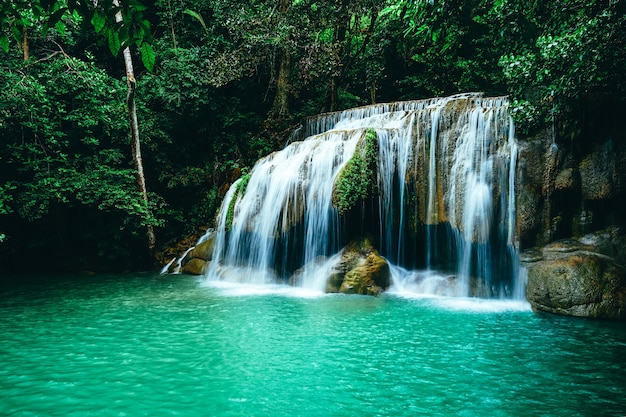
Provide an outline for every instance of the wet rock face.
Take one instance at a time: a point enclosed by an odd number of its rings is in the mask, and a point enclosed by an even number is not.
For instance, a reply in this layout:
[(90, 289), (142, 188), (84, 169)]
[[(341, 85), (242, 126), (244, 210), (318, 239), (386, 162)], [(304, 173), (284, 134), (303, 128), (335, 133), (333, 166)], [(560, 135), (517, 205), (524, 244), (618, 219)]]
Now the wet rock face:
[(605, 142), (594, 152), (588, 155), (580, 162), (580, 169), (582, 180), (582, 197), (586, 200), (604, 200), (612, 198), (624, 191), (624, 177), (620, 170), (626, 160), (626, 153), (624, 149), (610, 140)]
[(527, 297), (534, 309), (563, 315), (626, 320), (626, 241), (624, 229), (623, 204), (626, 187), (626, 142), (622, 139), (611, 139), (612, 135), (598, 134), (579, 146), (555, 143), (550, 131), (520, 141), (516, 195), (517, 235), (521, 249), (535, 248), (521, 253), (520, 260), (528, 269)]
[(588, 235), (580, 239), (554, 242), (542, 248), (540, 256), (536, 251), (533, 256), (523, 257), (524, 265), (528, 271), (527, 297), (534, 309), (551, 313), (581, 317), (626, 320), (626, 269), (623, 265), (624, 256), (623, 249), (626, 244), (626, 238), (621, 230), (615, 228), (610, 230)]
[(546, 138), (540, 136), (535, 138), (529, 138), (520, 142), (517, 181), (516, 197), (517, 227), (518, 237), (523, 246), (531, 246), (541, 242), (541, 231), (544, 225), (543, 219), (544, 215), (544, 171), (546, 171)]
[(206, 261), (199, 258), (192, 258), (182, 267), (181, 273), (191, 275), (202, 275), (206, 272), (208, 265)]
[(391, 283), (391, 278), (389, 265), (385, 259), (381, 257), (368, 239), (363, 239), (350, 243), (347, 247), (343, 249), (340, 259), (334, 267), (326, 283), (326, 292), (331, 293), (359, 294), (364, 295), (378, 295), (388, 288)]
[(215, 244), (215, 236), (213, 235), (202, 242), (198, 244), (190, 251), (187, 254), (181, 261), (181, 273), (193, 275), (202, 275), (205, 273), (212, 258), (213, 251)]
[(572, 236), (578, 237), (590, 232), (614, 225), (624, 225), (621, 201), (625, 200), (626, 186), (626, 173), (623, 169), (626, 164), (626, 142), (622, 139), (612, 139), (608, 137), (598, 137), (590, 140), (586, 149), (575, 149), (570, 145), (553, 143), (550, 132), (546, 131), (536, 136), (520, 140), (516, 182), (516, 201), (518, 238), (523, 249)]

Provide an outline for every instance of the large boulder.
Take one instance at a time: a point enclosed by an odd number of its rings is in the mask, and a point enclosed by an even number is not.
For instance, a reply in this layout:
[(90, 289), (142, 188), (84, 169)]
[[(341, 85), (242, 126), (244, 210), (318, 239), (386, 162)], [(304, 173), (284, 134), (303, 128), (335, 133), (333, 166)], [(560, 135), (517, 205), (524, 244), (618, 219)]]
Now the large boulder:
[(332, 293), (360, 294), (365, 295), (378, 295), (389, 287), (391, 282), (390, 270), (389, 265), (385, 259), (381, 257), (373, 246), (370, 240), (365, 238), (360, 240), (354, 241), (342, 250), (340, 259), (332, 270), (326, 284), (326, 292)]
[(191, 258), (182, 268), (181, 273), (191, 275), (203, 275), (206, 271), (208, 267), (208, 262), (199, 258)]
[(192, 252), (192, 257), (208, 261), (212, 260), (213, 251), (215, 246), (215, 235), (211, 235), (207, 239), (196, 245)]
[(541, 251), (530, 252), (522, 255), (522, 261), (528, 272), (527, 297), (532, 306), (536, 310), (565, 315), (580, 317), (626, 320), (626, 269), (623, 264), (626, 241), (624, 234), (618, 229), (613, 229), (588, 235), (580, 239), (557, 241), (543, 247)]
[(187, 253), (180, 262), (180, 272), (184, 274), (195, 275), (203, 275), (206, 271), (212, 259), (213, 250), (215, 245), (215, 234), (211, 233), (193, 248), (187, 252)]

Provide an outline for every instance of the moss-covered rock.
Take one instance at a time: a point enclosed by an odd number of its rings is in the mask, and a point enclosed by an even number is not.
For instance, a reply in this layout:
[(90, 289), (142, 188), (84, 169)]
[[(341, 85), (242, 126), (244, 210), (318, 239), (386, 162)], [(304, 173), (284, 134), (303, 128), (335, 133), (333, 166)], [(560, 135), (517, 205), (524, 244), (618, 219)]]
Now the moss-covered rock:
[(349, 294), (378, 295), (389, 287), (391, 282), (390, 270), (389, 265), (385, 259), (381, 257), (373, 246), (370, 240), (365, 238), (352, 242), (346, 247), (342, 251), (340, 259), (334, 267), (327, 280), (326, 287), (326, 292), (334, 293), (336, 292)]
[(248, 184), (250, 179), (251, 173), (245, 173), (239, 180), (239, 182), (237, 182), (235, 192), (230, 201), (227, 210), (226, 224), (225, 226), (227, 230), (231, 230), (234, 217), (235, 204), (240, 197), (244, 195)]
[(359, 140), (354, 153), (350, 160), (348, 160), (337, 176), (333, 186), (332, 199), (333, 206), (338, 210), (339, 214), (344, 215), (357, 205), (361, 201), (372, 195), (375, 183), (377, 169), (378, 153), (378, 145), (376, 132), (372, 129), (368, 129)]
[(374, 295), (378, 295), (390, 285), (390, 275), (389, 266), (386, 260), (376, 253), (371, 253), (364, 259), (360, 260), (357, 266), (346, 273), (339, 289), (339, 293), (353, 294)]

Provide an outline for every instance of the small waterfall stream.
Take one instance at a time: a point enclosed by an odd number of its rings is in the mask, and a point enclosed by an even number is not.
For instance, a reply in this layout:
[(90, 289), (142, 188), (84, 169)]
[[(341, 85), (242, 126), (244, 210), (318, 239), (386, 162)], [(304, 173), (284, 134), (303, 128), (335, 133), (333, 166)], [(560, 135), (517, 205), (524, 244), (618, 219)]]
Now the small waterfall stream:
[[(482, 295), (513, 298), (520, 292), (517, 286), (517, 257), (515, 245), (515, 197), (514, 193), (517, 146), (506, 97), (486, 98), (479, 94), (464, 94), (451, 97), (373, 105), (310, 118), (301, 131), (306, 132), (306, 138), (292, 142), (284, 149), (259, 160), (248, 176), (233, 184), (223, 202), (216, 227), (213, 260), (207, 273), (209, 278), (257, 284), (292, 281), (304, 287), (322, 289), (333, 258), (351, 239), (360, 236), (371, 236), (378, 250), (391, 264), (395, 288), (414, 288), (425, 280), (447, 280), (454, 275), (455, 285), (451, 295)], [(371, 194), (346, 213), (341, 214), (333, 204), (334, 185), (342, 170), (359, 149), (359, 144), (367, 131), (375, 132), (377, 145), (376, 180)], [(422, 285), (420, 291), (432, 292), (430, 287)]]

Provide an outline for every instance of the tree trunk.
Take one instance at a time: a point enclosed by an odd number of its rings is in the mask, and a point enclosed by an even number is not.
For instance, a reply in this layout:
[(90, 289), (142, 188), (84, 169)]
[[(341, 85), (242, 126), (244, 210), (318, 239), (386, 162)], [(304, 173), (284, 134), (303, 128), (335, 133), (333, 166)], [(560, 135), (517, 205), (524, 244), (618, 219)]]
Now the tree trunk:
[(280, 62), (276, 85), (276, 93), (271, 112), (272, 116), (278, 119), (285, 119), (290, 115), (289, 103), (290, 81), (289, 80), (291, 69), (291, 57), (289, 53), (286, 49), (283, 49)]
[[(131, 53), (128, 47), (123, 50), (123, 54), (128, 85), (127, 102), (131, 132), (131, 145), (132, 155), (136, 173), (136, 178), (139, 190), (144, 201), (148, 205), (148, 197), (143, 167), (138, 123), (135, 102), (135, 94), (136, 84)], [(150, 254), (154, 253), (156, 242), (153, 226), (149, 224), (146, 227), (148, 247)], [(121, 22), (123, 18), (120, 11), (115, 16), (117, 22)], [(114, 5), (119, 7), (119, 2), (115, 0)]]
[[(289, 96), (291, 88), (290, 82), (291, 64), (291, 56), (288, 45), (284, 45), (282, 49), (276, 83), (276, 93), (270, 114), (273, 117), (280, 120), (289, 117), (290, 112), (289, 103)], [(286, 16), (292, 4), (292, 0), (279, 0), (278, 8), (281, 15), (281, 19), (286, 19)]]
[[(331, 78), (330, 83), (328, 87), (326, 99), (329, 111), (336, 111), (338, 106), (338, 95), (339, 89), (357, 57), (363, 55), (374, 31), (376, 25), (379, 9), (375, 7), (371, 9), (370, 24), (367, 30), (361, 46), (358, 51), (351, 55), (348, 45), (352, 42), (348, 39), (348, 35), (350, 22), (353, 17), (348, 6), (350, 2), (344, 2), (342, 8), (344, 14), (340, 14), (335, 34), (335, 43), (337, 50), (338, 61), (334, 70), (334, 74)], [(375, 103), (376, 88), (375, 81), (373, 81), (370, 90), (370, 94), (371, 104)], [(353, 27), (351, 31), (356, 30)]]
[(337, 109), (338, 95), (338, 77), (332, 77), (329, 87), (329, 93), (328, 91), (329, 98), (328, 111), (332, 112), (336, 110)]
[(27, 28), (28, 27), (24, 26), (22, 31), (23, 33), (23, 55), (24, 61), (28, 61), (29, 59), (29, 50), (28, 33)]
[(334, 74), (331, 78), (328, 95), (329, 103), (329, 111), (336, 111), (338, 106), (338, 95), (339, 87), (344, 70), (343, 67), (344, 65), (343, 60), (345, 43), (350, 15), (347, 10), (347, 6), (342, 7), (342, 13), (339, 19), (338, 25), (335, 31), (335, 46), (337, 49), (337, 55), (338, 59), (337, 66), (334, 70)]

